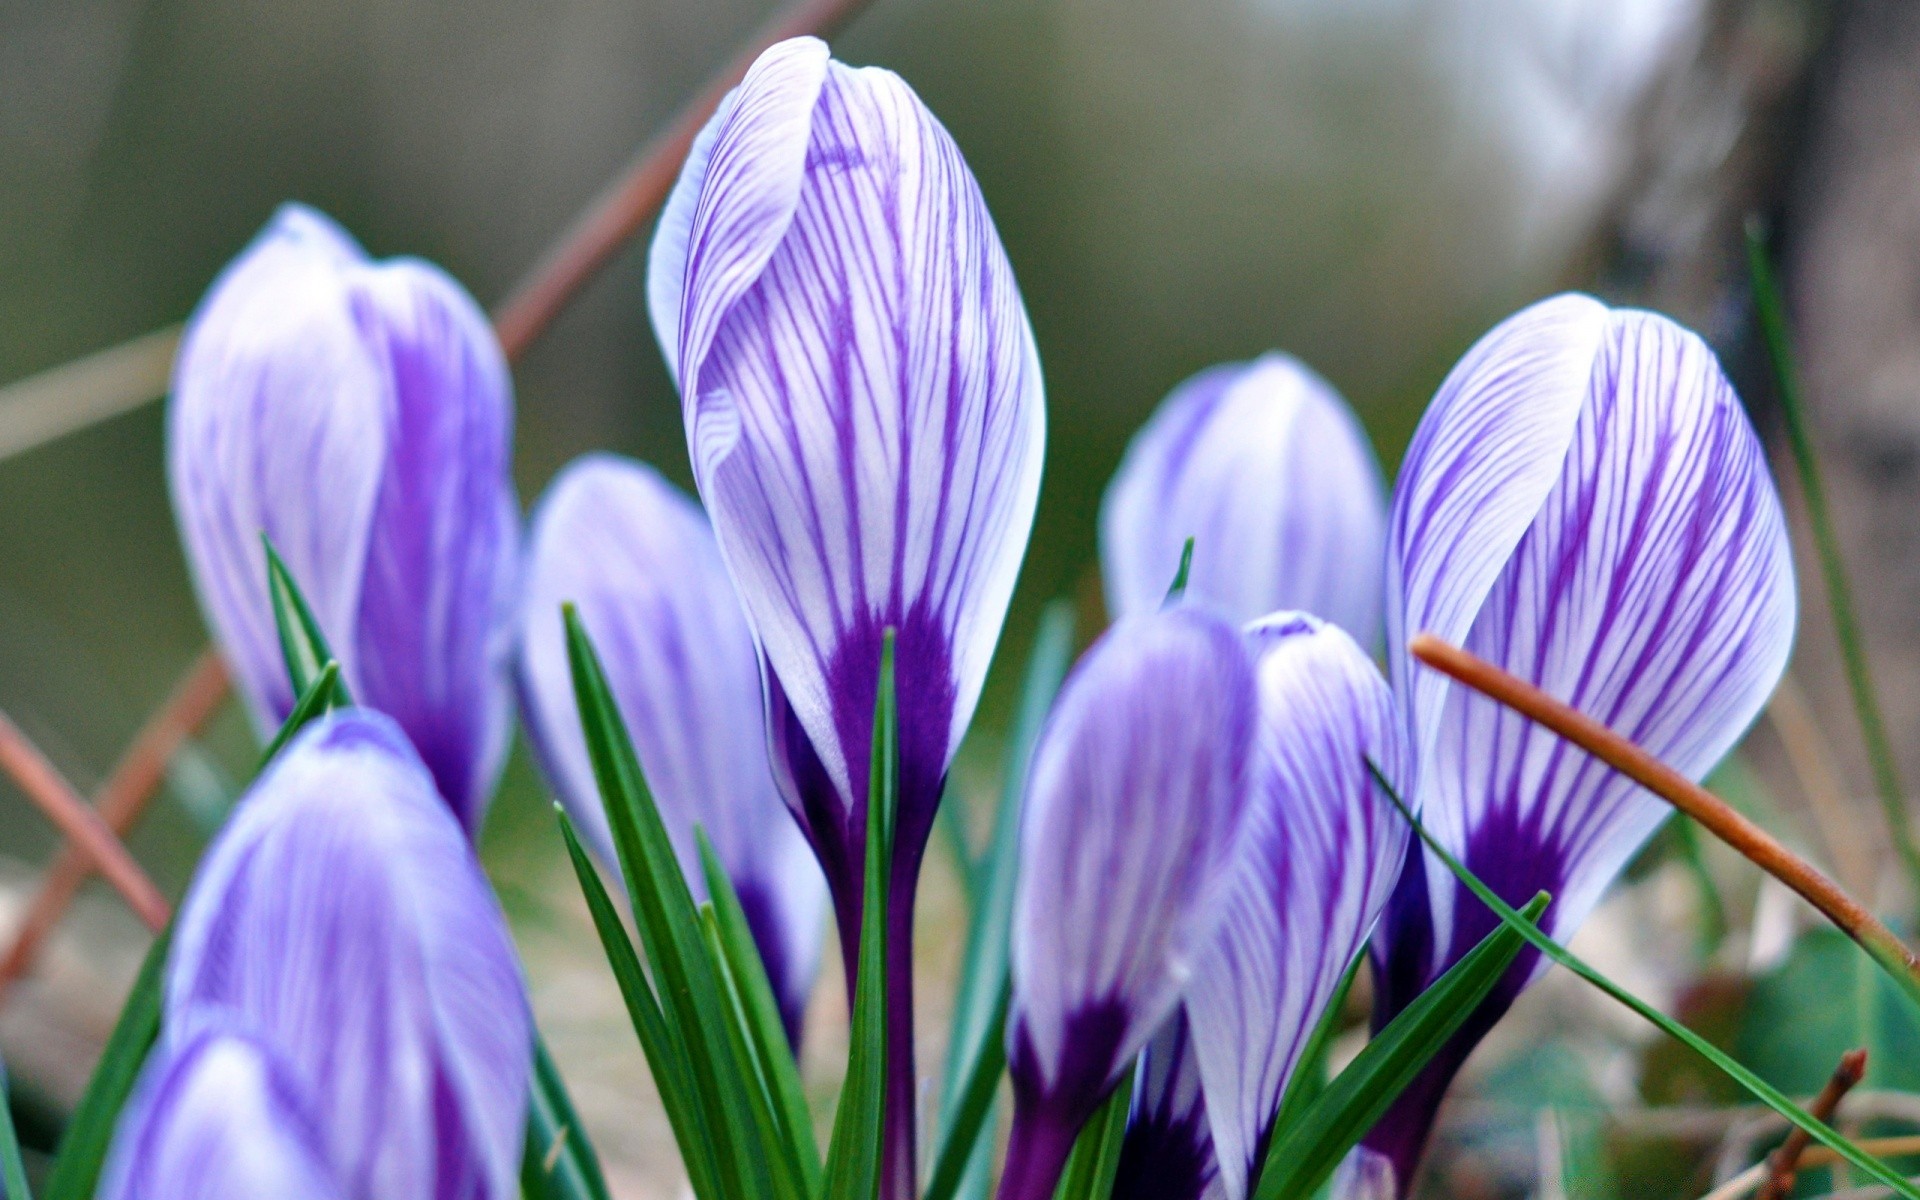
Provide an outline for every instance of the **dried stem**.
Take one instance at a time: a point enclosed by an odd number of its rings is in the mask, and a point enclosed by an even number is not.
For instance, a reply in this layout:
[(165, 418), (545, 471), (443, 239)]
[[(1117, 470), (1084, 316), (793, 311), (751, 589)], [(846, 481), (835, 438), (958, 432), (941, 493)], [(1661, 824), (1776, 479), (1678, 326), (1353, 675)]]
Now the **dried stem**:
[[(1766, 1179), (1757, 1194), (1759, 1200), (1783, 1200), (1794, 1186), (1802, 1157), (1809, 1148), (1812, 1137), (1803, 1129), (1797, 1127), (1790, 1131), (1780, 1147), (1768, 1158)], [(1863, 1079), (1868, 1053), (1863, 1047), (1845, 1053), (1829, 1080), (1809, 1106), (1808, 1112), (1823, 1123), (1831, 1124), (1840, 1102), (1850, 1090)]]
[[(217, 712), (229, 693), (229, 679), (221, 658), (210, 649), (202, 652), (159, 710), (148, 720), (96, 795), (95, 810), (115, 835), (125, 836), (158, 789), (175, 752)], [(0, 996), (30, 970), (39, 953), (93, 867), (92, 860), (67, 845), (47, 873), (0, 965)]]
[(0, 766), (127, 900), (138, 916), (155, 932), (164, 927), (171, 915), (167, 901), (96, 811), (88, 806), (59, 772), (9, 718), (0, 713)]
[(594, 277), (626, 242), (638, 235), (664, 203), (697, 134), (731, 88), (737, 84), (760, 53), (775, 42), (802, 35), (830, 35), (864, 7), (870, 0), (795, 0), (779, 12), (676, 116), (669, 126), (643, 147), (630, 166), (601, 193), (495, 312), (495, 329), (509, 360), (519, 359), (584, 285)]
[(1716, 796), (1606, 726), (1487, 661), (1424, 632), (1411, 639), (1408, 650), (1421, 661), (1531, 719), (1588, 752), (1661, 797), (1803, 897), (1863, 947), (1913, 996), (1920, 1000), (1920, 960), (1873, 914), (1817, 869)]
[[(1763, 1160), (1704, 1195), (1700, 1200), (1738, 1200), (1766, 1181), (1771, 1163)], [(1859, 1139), (1854, 1144), (1861, 1150), (1882, 1158), (1901, 1157), (1920, 1154), (1920, 1135), (1907, 1134), (1877, 1138)], [(1839, 1155), (1827, 1147), (1811, 1147), (1803, 1154), (1800, 1165), (1807, 1168), (1833, 1165), (1841, 1161)]]

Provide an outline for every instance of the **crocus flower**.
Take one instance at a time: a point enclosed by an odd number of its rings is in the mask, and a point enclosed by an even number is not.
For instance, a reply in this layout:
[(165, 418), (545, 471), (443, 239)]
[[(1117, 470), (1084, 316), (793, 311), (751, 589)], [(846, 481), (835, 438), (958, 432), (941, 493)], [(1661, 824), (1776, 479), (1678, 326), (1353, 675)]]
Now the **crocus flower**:
[(1017, 1109), (1000, 1194), (1003, 1200), (1050, 1197), (1073, 1138), (1142, 1048), (1170, 1016), (1221, 915), (1220, 900), (1254, 788), (1258, 704), (1252, 659), (1238, 629), (1200, 606), (1181, 606), (1167, 612), (1123, 619), (1100, 639), (1068, 678), (1036, 747), (1027, 784), (1011, 947), (1012, 995), (1007, 1021), (1007, 1050)]
[(650, 261), (649, 299), (655, 328), (679, 382), (695, 478), (762, 655), (775, 774), (826, 871), (844, 946), (857, 946), (872, 721), (883, 632), (897, 631), (899, 813), (889, 891), (887, 1197), (905, 1197), (914, 1187), (910, 945), (914, 885), (949, 763), (974, 710), (1022, 557), (1037, 497), (1044, 438), (1042, 382), (1033, 338), (1012, 273), (977, 186), (951, 138), (898, 76), (832, 62), (822, 42), (804, 37), (776, 44), (761, 56), (700, 137), (663, 214)]
[(572, 601), (594, 644), (691, 888), (700, 900), (707, 894), (693, 831), (702, 826), (737, 891), (795, 1044), (822, 945), (827, 897), (820, 871), (774, 784), (762, 721), (761, 687), (753, 641), (706, 519), (697, 505), (648, 467), (604, 453), (578, 460), (560, 473), (535, 511), (521, 621), (520, 688), (528, 732), (557, 794), (604, 863), (616, 863), (573, 692), (560, 605)]
[(294, 1200), (347, 1200), (333, 1172), (311, 1099), (269, 1045), (238, 1031), (210, 1025), (155, 1047), (121, 1116), (97, 1196), (103, 1200), (257, 1200), (264, 1195)]
[[(1423, 630), (1465, 647), (1619, 731), (1696, 780), (1729, 751), (1771, 693), (1788, 657), (1795, 619), (1795, 590), (1784, 521), (1762, 448), (1710, 349), (1696, 336), (1656, 314), (1614, 309), (1572, 294), (1531, 306), (1484, 336), (1447, 378), (1414, 436), (1396, 489), (1388, 541), (1389, 666), (1415, 753), (1415, 787), (1431, 832), (1507, 901), (1518, 905), (1543, 888), (1555, 897), (1545, 917), (1554, 938), (1569, 938), (1608, 884), (1669, 811), (1661, 801), (1546, 730), (1409, 659), (1407, 639)], [(1378, 1022), (1391, 1018), (1498, 921), (1425, 851), (1410, 855), (1377, 940)], [(1471, 1049), (1542, 966), (1529, 953), (1368, 1138), (1406, 1188), (1446, 1086)]]
[(1165, 598), (1189, 537), (1195, 542), (1186, 594), (1244, 622), (1284, 609), (1313, 612), (1340, 625), (1369, 649), (1379, 646), (1386, 509), (1382, 473), (1363, 429), (1334, 387), (1290, 354), (1270, 353), (1250, 362), (1219, 365), (1202, 371), (1176, 387), (1132, 441), (1103, 501), (1100, 519), (1101, 558), (1108, 605), (1116, 616), (1153, 611)]
[(1185, 1006), (1180, 1006), (1142, 1051), (1137, 1062), (1135, 1089), (1110, 1200), (1214, 1200), (1223, 1195), (1207, 1106)]
[(371, 261), (343, 230), (312, 209), (289, 204), (220, 276), (190, 321), (177, 362), (168, 420), (168, 466), (174, 506), (201, 604), (262, 737), (275, 731), (294, 703), (269, 600), (262, 534), (271, 540), (313, 610), (355, 699), (398, 720), (469, 831), (477, 829), (506, 748), (509, 729), (508, 675), (518, 516), (509, 478), (511, 391), (505, 361), (482, 312), (462, 288), (437, 268), (416, 260)]
[(1258, 622), (1247, 631), (1257, 653), (1261, 721), (1265, 727), (1256, 801), (1249, 810), (1246, 841), (1229, 885), (1221, 926), (1196, 968), (1184, 1002), (1225, 1196), (1244, 1200), (1277, 1111), (1307, 1041), (1376, 924), (1404, 859), (1410, 830), (1370, 772), (1369, 761), (1394, 781), (1407, 776), (1405, 744), (1386, 682), (1363, 650), (1343, 630), (1305, 614), (1282, 613)]
[[(324, 1161), (342, 1194), (355, 1200), (507, 1200), (516, 1196), (532, 1049), (527, 1000), (506, 924), (464, 833), (435, 791), (430, 774), (392, 721), (376, 713), (349, 709), (313, 724), (282, 751), (238, 804), (227, 826), (207, 852), (178, 915), (164, 994), (164, 1036), (171, 1041), (212, 1023), (242, 1029), (274, 1050), (285, 1076), (305, 1098)], [(160, 1114), (162, 1124), (203, 1119)]]

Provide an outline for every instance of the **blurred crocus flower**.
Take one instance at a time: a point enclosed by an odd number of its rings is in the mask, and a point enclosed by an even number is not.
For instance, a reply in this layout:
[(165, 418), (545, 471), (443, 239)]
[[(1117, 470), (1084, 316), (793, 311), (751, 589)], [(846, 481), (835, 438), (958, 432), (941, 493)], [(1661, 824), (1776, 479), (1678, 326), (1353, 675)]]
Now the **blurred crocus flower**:
[(655, 328), (680, 385), (694, 475), (763, 658), (775, 774), (825, 869), (845, 947), (857, 945), (872, 716), (883, 631), (897, 630), (899, 808), (889, 900), (889, 1130), (884, 1195), (911, 1192), (914, 1094), (910, 1004), (913, 889), (949, 763), (975, 708), (1027, 541), (1039, 485), (1045, 431), (1038, 354), (1012, 272), (977, 186), (952, 139), (897, 75), (833, 63), (823, 42), (799, 37), (767, 49), (700, 136), (662, 217), (650, 260), (649, 299)]
[(1100, 519), (1101, 558), (1108, 605), (1116, 617), (1155, 610), (1165, 598), (1189, 537), (1196, 543), (1185, 595), (1244, 622), (1284, 609), (1312, 612), (1334, 622), (1371, 650), (1381, 641), (1381, 597), (1386, 519), (1385, 486), (1372, 448), (1354, 414), (1330, 384), (1290, 354), (1270, 353), (1250, 362), (1220, 365), (1202, 371), (1176, 387), (1132, 441), (1104, 499)]
[(572, 464), (557, 477), (534, 512), (521, 623), (520, 684), (527, 729), (554, 789), (604, 863), (617, 862), (574, 698), (560, 605), (572, 602), (597, 651), (689, 883), (700, 900), (706, 893), (693, 827), (703, 827), (741, 900), (794, 1042), (822, 949), (827, 896), (819, 868), (774, 785), (763, 724), (761, 686), (753, 641), (706, 518), (698, 506), (649, 467), (610, 455), (593, 455)]
[(1258, 705), (1252, 658), (1237, 628), (1198, 605), (1122, 620), (1103, 636), (1070, 675), (1035, 749), (1025, 803), (1010, 960), (1013, 984), (1006, 1042), (1017, 1107), (1000, 1196), (1005, 1200), (1049, 1197), (1077, 1131), (1173, 1011), (1221, 915), (1224, 888), (1254, 793)]
[(1215, 1200), (1223, 1194), (1206, 1099), (1202, 1089), (1186, 1008), (1181, 1005), (1142, 1051), (1137, 1064), (1135, 1086), (1111, 1200)]
[[(1407, 640), (1423, 630), (1465, 647), (1617, 730), (1696, 780), (1729, 751), (1765, 702), (1787, 661), (1795, 622), (1795, 588), (1784, 519), (1761, 446), (1710, 349), (1696, 336), (1662, 317), (1567, 294), (1532, 306), (1493, 329), (1446, 379), (1412, 441), (1396, 488), (1388, 544), (1388, 626), (1392, 680), (1413, 745), (1417, 797), (1433, 834), (1511, 904), (1549, 890), (1548, 931), (1562, 941), (1572, 934), (1622, 867), (1669, 813), (1666, 804), (1548, 731), (1410, 659)], [(1378, 1022), (1387, 1021), (1498, 922), (1430, 853), (1411, 853), (1377, 938)], [(1530, 953), (1367, 1138), (1405, 1191), (1447, 1085), (1470, 1051), (1541, 967)]]
[(510, 724), (508, 664), (518, 530), (509, 470), (512, 406), (507, 365), (482, 312), (464, 290), (441, 270), (418, 260), (371, 261), (343, 230), (312, 209), (289, 204), (220, 276), (190, 321), (178, 358), (168, 419), (168, 464), (174, 507), (203, 609), (262, 736), (276, 729), (294, 704), (270, 606), (262, 534), (270, 538), (314, 612), (356, 700), (393, 716), (418, 748), (446, 798), (470, 832), (477, 829), (506, 748)]
[(348, 1200), (333, 1172), (309, 1095), (269, 1046), (242, 1033), (208, 1026), (155, 1048), (122, 1114), (98, 1195), (103, 1200), (251, 1200), (266, 1196), (295, 1200)]
[[(313, 724), (280, 753), (242, 800), (204, 859), (179, 913), (165, 984), (162, 1052), (149, 1069), (148, 1106), (123, 1120), (117, 1135), (131, 1174), (142, 1177), (169, 1161), (191, 1166), (207, 1144), (325, 1170), (343, 1197), (359, 1200), (508, 1200), (516, 1196), (532, 1049), (530, 1013), (507, 926), (463, 831), (436, 792), (428, 770), (389, 718), (349, 709)], [(206, 1028), (239, 1029), (270, 1052), (226, 1042), (196, 1050), (190, 1039)], [(235, 1079), (272, 1101), (261, 1106), (221, 1105), (211, 1094)], [(140, 1159), (140, 1138), (173, 1139), (178, 1155), (151, 1164)], [(158, 1179), (141, 1196), (201, 1195), (194, 1182)]]

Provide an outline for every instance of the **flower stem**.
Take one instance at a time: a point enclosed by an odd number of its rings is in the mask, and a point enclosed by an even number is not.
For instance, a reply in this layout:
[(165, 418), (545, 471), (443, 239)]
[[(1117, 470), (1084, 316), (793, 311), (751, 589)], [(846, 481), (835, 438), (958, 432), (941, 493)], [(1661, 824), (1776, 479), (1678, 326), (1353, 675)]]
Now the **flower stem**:
[(1805, 413), (1783, 309), (1759, 226), (1750, 220), (1746, 233), (1748, 263), (1757, 320), (1771, 361), (1778, 398), (1820, 564), (1843, 665), (1878, 794), (1897, 850), (1920, 899), (1920, 858), (1893, 749), (1872, 677), (1849, 581)]
[(997, 1200), (1051, 1200), (1078, 1134), (1074, 1123), (1060, 1120), (1051, 1110), (1020, 1103), (1016, 1108), (1009, 1138), (1007, 1157), (996, 1196)]
[(1852, 938), (1901, 985), (1906, 994), (1920, 1005), (1920, 960), (1873, 914), (1826, 876), (1723, 801), (1615, 731), (1496, 666), (1431, 634), (1421, 633), (1409, 641), (1408, 651), (1422, 662), (1527, 717), (1583, 749), (1661, 797), (1807, 900)]

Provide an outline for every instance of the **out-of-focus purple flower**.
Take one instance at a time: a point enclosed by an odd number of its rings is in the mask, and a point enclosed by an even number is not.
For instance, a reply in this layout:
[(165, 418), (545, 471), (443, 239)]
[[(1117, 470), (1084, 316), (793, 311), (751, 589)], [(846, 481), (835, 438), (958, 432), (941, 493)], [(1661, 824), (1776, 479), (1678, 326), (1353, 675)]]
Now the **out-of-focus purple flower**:
[(1239, 631), (1201, 606), (1182, 606), (1167, 612), (1123, 619), (1103, 636), (1070, 675), (1035, 749), (1025, 802), (1010, 958), (1013, 986), (1007, 1025), (1009, 1067), (1016, 1099), (1015, 1122), (1000, 1193), (1003, 1200), (1050, 1196), (1073, 1137), (1139, 1051), (1169, 1018), (1220, 917), (1225, 885), (1254, 789), (1258, 704), (1252, 659)]
[[(1586, 296), (1545, 300), (1502, 323), (1471, 350), (1445, 381), (1412, 441), (1395, 493), (1388, 556), (1390, 668), (1415, 753), (1415, 785), (1425, 821), (1437, 838), (1510, 903), (1549, 890), (1548, 932), (1566, 939), (1669, 809), (1629, 780), (1530, 721), (1410, 660), (1407, 639), (1424, 630), (1472, 651), (1616, 729), (1689, 776), (1698, 779), (1730, 750), (1770, 694), (1788, 658), (1795, 620), (1794, 579), (1782, 513), (1761, 446), (1711, 351), (1698, 337), (1654, 313), (1610, 309)], [(1388, 1020), (1498, 922), (1428, 852), (1411, 853), (1377, 938), (1379, 1021)], [(1444, 1090), (1468, 1052), (1541, 967), (1530, 953), (1368, 1138), (1406, 1188)]]
[(820, 40), (798, 37), (763, 53), (702, 134), (663, 214), (650, 261), (649, 299), (655, 327), (680, 385), (694, 475), (764, 660), (775, 774), (825, 868), (845, 946), (857, 945), (872, 716), (883, 631), (897, 630), (899, 809), (889, 901), (889, 1129), (884, 1194), (893, 1199), (911, 1193), (914, 1098), (909, 963), (914, 886), (948, 765), (974, 710), (1023, 554), (1037, 497), (1044, 442), (1043, 390), (1036, 348), (1012, 272), (977, 186), (952, 139), (897, 75), (833, 63)]
[(119, 1120), (98, 1196), (103, 1200), (255, 1200), (267, 1196), (296, 1200), (348, 1200), (334, 1175), (310, 1098), (268, 1044), (235, 1031), (209, 1026), (155, 1048)]
[(310, 725), (264, 771), (209, 850), (181, 908), (166, 980), (164, 1029), (169, 1040), (213, 1023), (243, 1029), (275, 1050), (289, 1080), (308, 1097), (326, 1163), (344, 1195), (360, 1200), (508, 1200), (516, 1195), (531, 1057), (531, 1023), (522, 980), (504, 919), (462, 830), (436, 792), (429, 772), (392, 721), (376, 713), (350, 709)]
[(1350, 964), (1365, 946), (1404, 860), (1409, 829), (1367, 767), (1369, 759), (1392, 781), (1407, 778), (1408, 754), (1388, 687), (1369, 657), (1344, 630), (1305, 614), (1283, 613), (1254, 624), (1247, 633), (1256, 649), (1263, 737), (1257, 800), (1249, 810), (1246, 838), (1223, 904), (1222, 925), (1196, 967), (1184, 1000), (1226, 1196), (1242, 1200), (1299, 1057)]
[(1135, 1088), (1111, 1200), (1216, 1200), (1225, 1195), (1218, 1168), (1209, 1117), (1185, 1007), (1181, 1005), (1141, 1053), (1137, 1064)]
[(1189, 536), (1195, 544), (1186, 595), (1243, 622), (1280, 610), (1308, 611), (1339, 624), (1369, 649), (1380, 645), (1386, 515), (1385, 488), (1375, 455), (1357, 418), (1330, 384), (1290, 354), (1270, 353), (1250, 362), (1220, 365), (1200, 372), (1174, 389), (1131, 443), (1103, 501), (1100, 523), (1101, 555), (1108, 605), (1116, 616), (1153, 611), (1163, 603)]
[(822, 946), (828, 895), (819, 868), (775, 786), (767, 755), (760, 680), (754, 645), (708, 523), (697, 505), (648, 467), (609, 455), (592, 455), (565, 468), (535, 510), (521, 622), (520, 689), (528, 732), (556, 792), (605, 863), (617, 861), (577, 712), (561, 617), (561, 604), (572, 601), (595, 646), (690, 885), (700, 899), (705, 889), (693, 828), (703, 827), (739, 895), (795, 1043)]
[(168, 459), (173, 502), (201, 603), (261, 735), (277, 729), (294, 702), (272, 615), (261, 535), (269, 537), (314, 611), (356, 700), (391, 715), (406, 731), (470, 833), (477, 829), (500, 766), (509, 730), (509, 658), (518, 515), (509, 476), (512, 405), (507, 365), (481, 310), (450, 276), (418, 260), (371, 261), (343, 230), (312, 209), (289, 204), (220, 276), (190, 321), (177, 362), (168, 419)]

